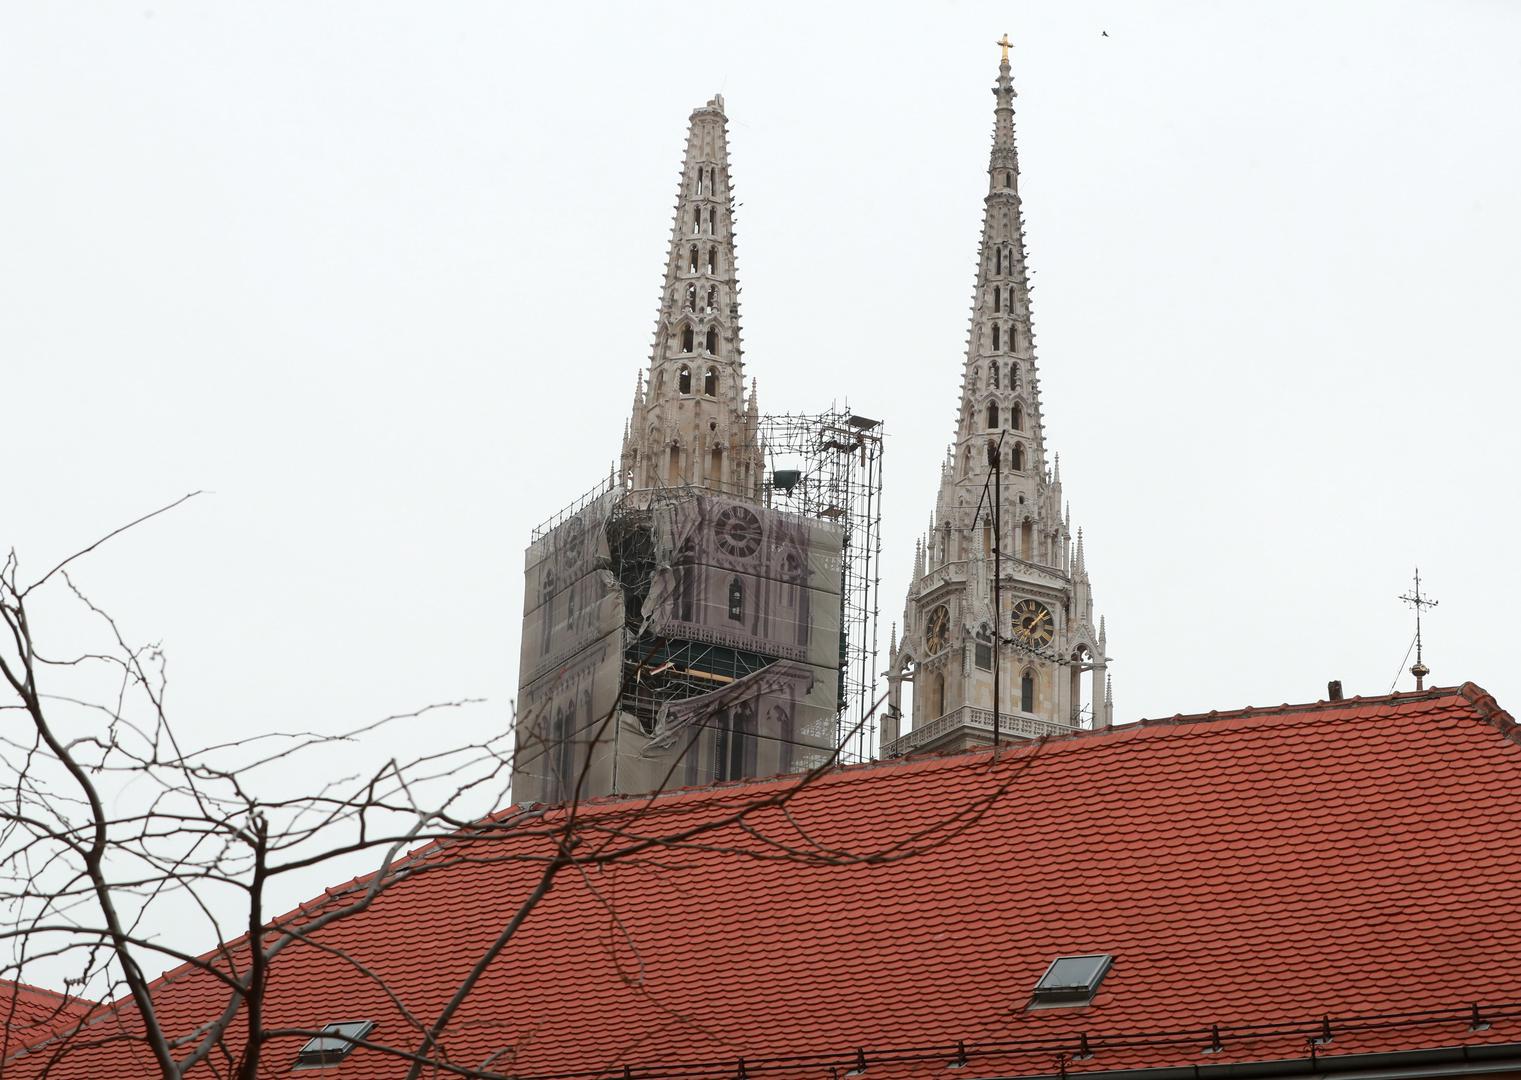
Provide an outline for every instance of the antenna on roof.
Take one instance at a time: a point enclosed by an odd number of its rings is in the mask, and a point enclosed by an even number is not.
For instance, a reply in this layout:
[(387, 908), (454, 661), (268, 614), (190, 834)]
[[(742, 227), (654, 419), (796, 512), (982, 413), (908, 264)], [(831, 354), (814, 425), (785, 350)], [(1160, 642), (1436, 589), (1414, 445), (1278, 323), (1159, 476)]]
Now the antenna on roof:
[(1417, 566), (1414, 576), (1414, 587), (1411, 593), (1402, 595), (1398, 598), (1413, 607), (1416, 613), (1416, 630), (1415, 641), (1416, 661), (1409, 670), (1416, 680), (1416, 691), (1424, 690), (1424, 678), (1430, 673), (1430, 669), (1423, 663), (1422, 652), (1422, 609), (1438, 606), (1438, 601), (1422, 595), (1419, 571)]

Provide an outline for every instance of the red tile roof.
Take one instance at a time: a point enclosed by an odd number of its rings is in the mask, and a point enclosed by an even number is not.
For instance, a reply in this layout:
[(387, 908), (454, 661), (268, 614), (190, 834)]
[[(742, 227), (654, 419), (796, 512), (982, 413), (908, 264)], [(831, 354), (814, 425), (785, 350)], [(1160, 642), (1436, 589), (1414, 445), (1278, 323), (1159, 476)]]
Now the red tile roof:
[(94, 1003), (66, 996), (55, 991), (8, 980), (0, 979), (0, 1019), (4, 1026), (4, 1053), (8, 1054), (47, 1037), (56, 1031), (72, 1026), (93, 1007)]
[[(443, 1041), (451, 1062), (525, 1077), (583, 1070), (666, 1077), (759, 1075), (820, 1079), (848, 1070), (861, 1047), (873, 1078), (941, 1076), (961, 1040), (969, 1061), (959, 1076), (1015, 1076), (1217, 1065), (1521, 1043), (1521, 815), (1521, 750), (1513, 721), (1479, 687), (1168, 719), (990, 752), (890, 762), (829, 773), (788, 802), (680, 848), (655, 848), (636, 859), (563, 873), (450, 1025)], [(431, 1018), (532, 886), (548, 842), (521, 831), (390, 889), (366, 912), (283, 954), (273, 971), (268, 1026), (306, 1028), (357, 1018), (379, 1023), (371, 1039), (411, 1049), (418, 1036), (394, 1003), (344, 957), (364, 961), (415, 1017)], [(586, 845), (674, 832), (787, 786), (774, 780), (582, 807)], [(1090, 1007), (1025, 1011), (1032, 986), (1054, 956), (1110, 952), (1116, 962)], [(183, 970), (156, 985), (156, 1009), (175, 1035), (190, 1032), (224, 1005), (223, 991), (206, 976)], [(106, 1041), (65, 1055), (50, 1076), (105, 1078), (152, 1072), (146, 1048)], [(344, 1078), (401, 1076), (405, 1063), (362, 1047), (328, 1073)], [(268, 1047), (264, 1073), (286, 1077), (303, 1038), (287, 1037)], [(86, 1028), (108, 1036), (135, 1023), (130, 1012)], [(417, 856), (437, 860), (476, 848), (445, 843)], [(9, 1076), (53, 1054), (47, 1049), (7, 1065)], [(1474, 1003), (1489, 1027), (1470, 1031)]]

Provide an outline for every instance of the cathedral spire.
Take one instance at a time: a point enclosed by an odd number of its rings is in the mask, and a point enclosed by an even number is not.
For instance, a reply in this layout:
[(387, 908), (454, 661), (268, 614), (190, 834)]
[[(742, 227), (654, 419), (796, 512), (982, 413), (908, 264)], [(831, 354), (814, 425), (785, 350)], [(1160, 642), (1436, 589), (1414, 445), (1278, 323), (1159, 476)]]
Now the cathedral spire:
[[(630, 448), (624, 460), (630, 486), (637, 490), (677, 486), (693, 486), (758, 499), (762, 470), (754, 423), (746, 423), (746, 400), (740, 336), (732, 189), (723, 97), (717, 95), (691, 113), (647, 385), (634, 404)], [(752, 384), (749, 401), (753, 408), (756, 393)]]
[[(993, 127), (969, 332), (960, 380), (953, 441), (942, 474), (929, 537), (916, 545), (914, 575), (906, 600), (903, 634), (889, 667), (889, 715), (897, 715), (904, 682), (914, 683), (912, 728), (905, 736), (884, 738), (884, 754), (972, 746), (1008, 737), (1015, 729), (999, 719), (1018, 713), (1021, 736), (1070, 730), (1085, 715), (1107, 724), (1108, 709), (1103, 699), (1108, 660), (1097, 646), (1085, 541), (1073, 534), (1070, 510), (1065, 505), (1059, 463), (1046, 452), (1031, 317), (1014, 121), (1014, 89), (1006, 34), (995, 83)], [(995, 462), (1000, 482), (991, 483)]]
[(1005, 36), (998, 44), (1005, 48), (993, 89), (995, 100), (993, 135), (968, 349), (961, 381), (961, 400), (956, 431), (954, 479), (964, 488), (980, 490), (1001, 433), (1004, 470), (1044, 477), (1046, 462), (1033, 350), (1014, 127), (1014, 92)]

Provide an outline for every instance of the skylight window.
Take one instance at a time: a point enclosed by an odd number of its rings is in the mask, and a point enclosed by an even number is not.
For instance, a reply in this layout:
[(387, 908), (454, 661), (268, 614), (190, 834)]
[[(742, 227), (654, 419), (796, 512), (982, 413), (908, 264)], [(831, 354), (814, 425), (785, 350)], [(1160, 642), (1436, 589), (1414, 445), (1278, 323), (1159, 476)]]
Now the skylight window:
[(321, 1029), (322, 1033), (308, 1041), (300, 1050), (295, 1064), (295, 1068), (318, 1068), (338, 1063), (354, 1048), (353, 1040), (364, 1038), (376, 1025), (370, 1021), (351, 1021), (328, 1024)]
[(1090, 1002), (1113, 962), (1111, 954), (1086, 954), (1058, 957), (1051, 963), (1035, 986), (1029, 1008), (1034, 1008), (1085, 1005)]

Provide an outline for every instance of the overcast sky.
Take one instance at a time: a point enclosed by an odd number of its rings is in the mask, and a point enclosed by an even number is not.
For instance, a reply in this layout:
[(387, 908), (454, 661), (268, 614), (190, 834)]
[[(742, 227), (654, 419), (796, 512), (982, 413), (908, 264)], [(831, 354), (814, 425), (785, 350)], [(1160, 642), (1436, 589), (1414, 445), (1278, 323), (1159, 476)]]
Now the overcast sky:
[[(184, 730), (207, 740), (274, 727), (335, 729), (434, 701), (479, 696), (485, 705), (399, 732), (369, 751), (400, 753), (505, 727), (516, 685), (523, 551), (532, 527), (607, 473), (650, 342), (688, 113), (719, 90), (730, 114), (747, 362), (765, 410), (816, 410), (838, 399), (887, 423), (883, 625), (900, 618), (916, 532), (925, 526), (957, 403), (991, 129), (997, 36), (1013, 36), (1019, 146), (1045, 418), (1109, 631), (1118, 719), (1316, 699), (1339, 677), (1350, 693), (1385, 694), (1403, 665), (1414, 623), (1397, 599), (1417, 562), (1440, 604), (1426, 624), (1433, 683), (1479, 682), (1513, 710), (1521, 704), (1512, 615), (1517, 607), (1517, 298), (1521, 293), (1521, 6), (1505, 2), (767, 4), (33, 3), (0, 7), (0, 401), (6, 462), (0, 536), (34, 572), (136, 515), (199, 487), (213, 492), (91, 554), (75, 578), (139, 640), (161, 640), (172, 661), (171, 709)], [(51, 607), (36, 632), (65, 634), (67, 616)]]

